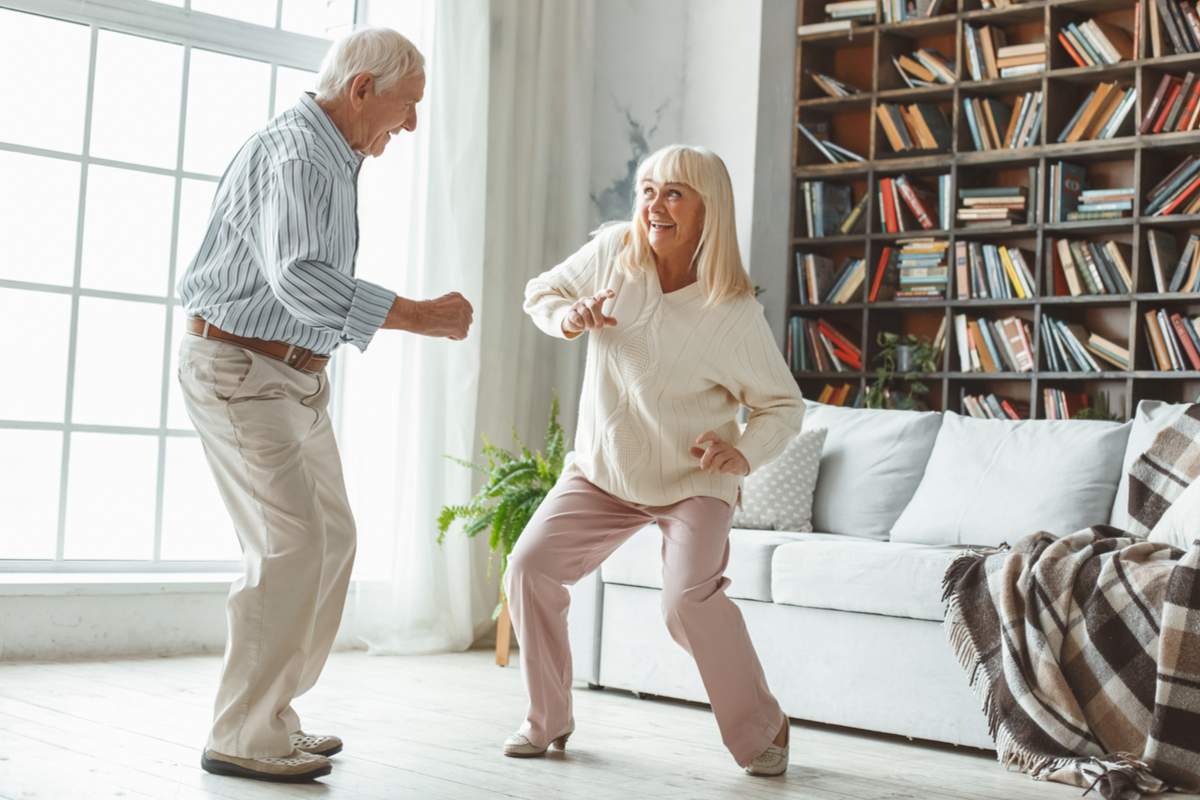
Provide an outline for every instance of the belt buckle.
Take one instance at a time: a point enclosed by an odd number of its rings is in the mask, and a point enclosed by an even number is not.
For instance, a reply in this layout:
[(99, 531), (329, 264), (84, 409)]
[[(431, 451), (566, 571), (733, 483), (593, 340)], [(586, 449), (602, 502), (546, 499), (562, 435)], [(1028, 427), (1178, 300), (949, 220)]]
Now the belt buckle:
[(313, 351), (295, 347), (293, 344), (289, 349), (284, 361), (294, 368), (301, 371), (305, 371), (313, 356)]

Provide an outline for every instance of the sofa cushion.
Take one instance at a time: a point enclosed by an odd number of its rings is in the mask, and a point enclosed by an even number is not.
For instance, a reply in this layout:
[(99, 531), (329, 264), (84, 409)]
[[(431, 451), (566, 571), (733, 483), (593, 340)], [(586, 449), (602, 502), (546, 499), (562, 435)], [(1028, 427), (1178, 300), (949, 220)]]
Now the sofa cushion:
[(1191, 483), (1171, 504), (1163, 514), (1148, 535), (1148, 541), (1168, 544), (1182, 550), (1187, 551), (1200, 539), (1200, 479)]
[(1173, 424), (1191, 405), (1187, 403), (1169, 403), (1153, 400), (1142, 400), (1138, 405), (1131, 421), (1132, 425), (1124, 453), (1119, 483), (1111, 510), (1110, 524), (1123, 530), (1128, 529), (1130, 521), (1128, 510), (1129, 484), (1129, 472), (1137, 458), (1149, 449), (1158, 433)]
[(891, 541), (928, 544), (999, 545), (1042, 530), (1061, 535), (1107, 521), (1120, 476), (1121, 461), (1129, 431), (1129, 423), (1074, 420), (1021, 420), (977, 419), (946, 412), (923, 479), (913, 498), (892, 529)]
[(938, 621), (943, 620), (942, 579), (948, 565), (963, 552), (962, 548), (870, 541), (843, 540), (793, 542), (777, 547), (772, 560), (771, 594), (775, 603), (781, 604)]
[[(730, 531), (730, 553), (725, 575), (731, 582), (726, 591), (730, 597), (771, 602), (771, 557), (776, 548), (782, 545), (799, 541), (848, 540), (844, 536), (821, 533), (797, 533), (735, 529)], [(650, 525), (635, 534), (607, 558), (600, 569), (603, 582), (662, 589), (662, 537), (657, 525)]]
[(885, 539), (919, 484), (941, 423), (941, 414), (932, 412), (862, 409), (835, 407), (808, 401), (803, 426), (805, 430), (827, 429), (813, 506), (813, 528), (818, 531), (881, 539)]
[(826, 430), (819, 429), (802, 432), (791, 440), (780, 456), (751, 473), (743, 482), (741, 501), (733, 516), (733, 525), (738, 528), (800, 532), (812, 531), (812, 503)]

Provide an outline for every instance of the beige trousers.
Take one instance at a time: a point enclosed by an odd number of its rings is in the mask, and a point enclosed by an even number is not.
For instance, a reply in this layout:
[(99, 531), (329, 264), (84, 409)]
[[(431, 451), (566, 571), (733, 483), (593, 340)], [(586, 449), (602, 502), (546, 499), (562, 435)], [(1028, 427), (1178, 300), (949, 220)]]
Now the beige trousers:
[(284, 755), (292, 751), (287, 736), (302, 727), (291, 702), (313, 686), (326, 661), (341, 621), (355, 550), (355, 525), (347, 500), (340, 459), (328, 414), (329, 385), (326, 375), (301, 372), (281, 362), (228, 343), (186, 335), (181, 343), (179, 378), (188, 411), (242, 546), (244, 573), (231, 587), (227, 608), (229, 634), (208, 747), (220, 753), (247, 758)]
[(695, 659), (724, 743), (738, 764), (744, 766), (766, 750), (786, 719), (770, 689), (739, 609), (725, 593), (732, 508), (720, 498), (694, 496), (669, 506), (655, 507), (627, 502), (605, 492), (578, 475), (561, 478), (534, 514), (510, 556), (505, 580), (510, 612), (519, 644), (519, 657), (530, 704), (521, 730), (535, 746), (546, 746), (573, 723), (571, 696), (572, 667), (567, 628), (568, 586), (588, 574), (629, 537), (650, 523), (657, 523), (663, 535), (663, 571), (662, 614), (670, 635)]

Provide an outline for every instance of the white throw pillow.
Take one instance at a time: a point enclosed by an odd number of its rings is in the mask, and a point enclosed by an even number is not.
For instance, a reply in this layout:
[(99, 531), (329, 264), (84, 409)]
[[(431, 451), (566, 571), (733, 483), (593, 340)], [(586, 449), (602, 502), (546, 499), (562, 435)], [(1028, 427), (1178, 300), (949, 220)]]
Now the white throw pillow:
[(1132, 426), (1123, 460), (1120, 479), (1110, 516), (1110, 524), (1125, 531), (1130, 527), (1130, 519), (1128, 511), (1129, 483), (1129, 472), (1137, 458), (1150, 448), (1159, 432), (1175, 423), (1191, 404), (1187, 403), (1169, 403), (1153, 400), (1144, 400), (1138, 403), (1132, 422)]
[(826, 431), (821, 429), (801, 433), (792, 439), (780, 456), (751, 473), (743, 482), (741, 504), (733, 515), (733, 527), (743, 529), (812, 532), (812, 504)]
[(1200, 538), (1200, 480), (1195, 480), (1188, 487), (1168, 508), (1151, 531), (1148, 537), (1149, 541), (1168, 544), (1185, 551), (1189, 550)]
[(838, 407), (806, 401), (807, 408), (803, 424), (803, 430), (828, 429), (813, 504), (813, 527), (817, 531), (886, 540), (893, 525), (911, 498), (919, 483), (942, 420), (941, 413)]
[(891, 531), (891, 540), (926, 544), (995, 546), (1040, 531), (1063, 535), (1107, 521), (1118, 482), (1130, 423), (1074, 420), (1058, 421), (977, 419), (946, 411), (923, 480)]

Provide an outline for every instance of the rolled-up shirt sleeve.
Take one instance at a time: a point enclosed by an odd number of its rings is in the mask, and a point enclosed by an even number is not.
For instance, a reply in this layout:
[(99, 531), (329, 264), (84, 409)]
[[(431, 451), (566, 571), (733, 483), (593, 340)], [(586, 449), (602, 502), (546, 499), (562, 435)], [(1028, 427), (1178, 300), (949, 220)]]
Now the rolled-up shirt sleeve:
[(301, 159), (290, 159), (274, 168), (267, 185), (259, 220), (258, 238), (261, 244), (263, 272), (273, 294), (290, 314), (305, 325), (338, 333), (341, 340), (364, 350), (384, 322), (396, 298), (395, 293), (374, 283), (342, 273), (329, 262), (329, 237), (339, 234), (330, 226), (330, 181), (318, 166)]

